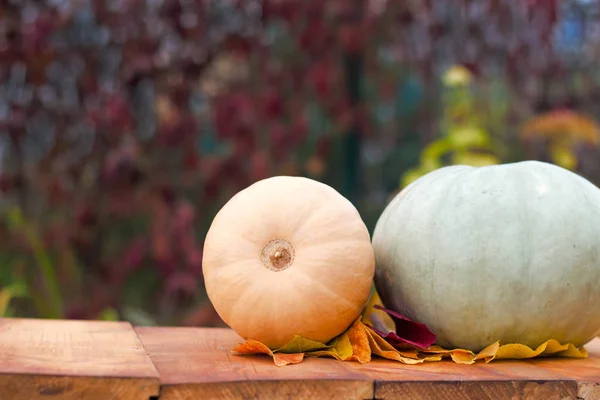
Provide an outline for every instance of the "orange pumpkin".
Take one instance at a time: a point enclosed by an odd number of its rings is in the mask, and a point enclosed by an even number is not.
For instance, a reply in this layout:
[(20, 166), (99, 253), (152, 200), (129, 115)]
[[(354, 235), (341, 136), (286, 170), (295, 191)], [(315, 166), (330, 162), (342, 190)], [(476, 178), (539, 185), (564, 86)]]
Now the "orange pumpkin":
[(297, 335), (320, 342), (326, 342), (343, 332), (360, 314), (369, 296), (374, 273), (374, 254), (368, 230), (355, 207), (333, 188), (317, 181), (301, 177), (279, 176), (262, 180), (236, 194), (216, 215), (205, 240), (203, 260), (203, 271), (208, 297), (222, 319), (243, 338), (257, 340), (272, 348), (280, 347)]

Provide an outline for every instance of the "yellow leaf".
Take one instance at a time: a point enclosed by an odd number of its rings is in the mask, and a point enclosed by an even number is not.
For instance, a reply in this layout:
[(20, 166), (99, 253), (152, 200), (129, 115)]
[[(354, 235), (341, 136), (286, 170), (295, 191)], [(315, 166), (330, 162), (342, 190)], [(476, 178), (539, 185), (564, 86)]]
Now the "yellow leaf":
[(439, 346), (432, 346), (422, 353), (429, 355), (435, 355), (439, 356), (443, 358), (450, 357), (455, 363), (462, 364), (472, 364), (475, 362), (476, 356), (474, 353), (468, 350), (460, 349), (455, 349), (451, 350), (445, 349)]
[(566, 146), (557, 143), (550, 146), (550, 154), (553, 162), (558, 165), (562, 167), (570, 170), (574, 170), (576, 168), (578, 160), (574, 153)]
[(588, 354), (584, 347), (578, 348), (571, 344), (561, 344), (555, 340), (551, 339), (539, 346), (534, 350), (523, 344), (509, 344), (501, 345), (498, 341), (491, 344), (476, 354), (468, 350), (462, 349), (444, 349), (438, 346), (432, 346), (422, 353), (428, 354), (439, 355), (446, 357), (450, 357), (455, 363), (464, 364), (472, 364), (479, 360), (484, 360), (488, 363), (495, 359), (519, 359), (534, 358), (543, 355), (552, 355), (560, 357), (581, 358), (586, 358)]
[(283, 346), (275, 350), (275, 352), (282, 353), (301, 353), (313, 351), (327, 348), (328, 346), (325, 344), (307, 339), (300, 336), (295, 336), (292, 340)]
[(391, 331), (395, 331), (395, 324), (392, 318), (385, 312), (381, 310), (375, 308), (375, 306), (383, 307), (383, 304), (377, 292), (375, 291), (369, 300), (363, 312), (362, 320), (364, 324), (373, 326), (378, 329), (386, 333)]
[(349, 339), (348, 335), (344, 333), (332, 341), (332, 345), (327, 349), (323, 350), (319, 350), (313, 351), (307, 354), (308, 356), (315, 357), (332, 357), (342, 361), (349, 359), (352, 355), (352, 346)]
[(428, 144), (423, 150), (421, 156), (421, 164), (423, 169), (428, 170), (433, 170), (438, 168), (442, 166), (441, 157), (448, 152), (452, 151), (452, 144), (450, 140), (446, 137), (435, 140)]
[(479, 352), (476, 356), (474, 360), (485, 359), (488, 363), (492, 359), (497, 352), (500, 346), (500, 342), (496, 341)]
[(401, 180), (400, 184), (402, 188), (406, 187), (407, 186), (411, 183), (415, 181), (426, 173), (426, 172), (422, 170), (417, 168), (413, 168), (404, 173)]
[(308, 356), (318, 357), (325, 356), (333, 357), (342, 361), (357, 361), (360, 363), (368, 363), (371, 359), (371, 347), (370, 349), (366, 328), (362, 323), (359, 318), (341, 335), (334, 339), (330, 349), (313, 351), (306, 354)]
[(588, 354), (584, 347), (578, 348), (572, 344), (560, 344), (557, 340), (551, 339), (540, 345), (534, 350), (527, 346), (522, 344), (507, 344), (499, 347), (495, 354), (488, 358), (486, 358), (486, 362), (490, 362), (494, 359), (524, 359), (533, 358), (542, 355), (554, 355), (563, 357), (578, 358), (586, 358)]
[(578, 348), (569, 343), (563, 344), (551, 339), (539, 346), (534, 350), (522, 344), (502, 344), (498, 341), (491, 344), (476, 354), (466, 349), (445, 349), (437, 345), (431, 346), (427, 349), (420, 349), (409, 345), (400, 349), (394, 347), (378, 334), (362, 322), (372, 323), (373, 317), (379, 310), (374, 309), (374, 305), (382, 305), (379, 296), (375, 293), (369, 301), (362, 316), (355, 321), (346, 331), (326, 344), (317, 342), (296, 336), (288, 343), (280, 348), (272, 350), (262, 343), (250, 339), (236, 346), (232, 352), (239, 354), (266, 354), (273, 358), (275, 365), (280, 366), (302, 362), (305, 356), (316, 357), (330, 357), (342, 361), (356, 361), (360, 363), (367, 363), (371, 360), (373, 355), (407, 364), (418, 364), (426, 362), (435, 362), (445, 359), (449, 359), (458, 364), (473, 364), (480, 360), (488, 363), (496, 359), (524, 359), (551, 355), (559, 357), (586, 358), (588, 354), (584, 347)]
[(458, 152), (453, 154), (452, 161), (453, 165), (467, 165), (476, 167), (494, 165), (499, 164), (500, 160), (492, 154), (485, 154), (470, 152)]
[(448, 133), (449, 142), (453, 149), (465, 149), (475, 147), (486, 147), (489, 145), (490, 141), (489, 135), (482, 129), (478, 127), (469, 125), (467, 126), (460, 126), (452, 128)]

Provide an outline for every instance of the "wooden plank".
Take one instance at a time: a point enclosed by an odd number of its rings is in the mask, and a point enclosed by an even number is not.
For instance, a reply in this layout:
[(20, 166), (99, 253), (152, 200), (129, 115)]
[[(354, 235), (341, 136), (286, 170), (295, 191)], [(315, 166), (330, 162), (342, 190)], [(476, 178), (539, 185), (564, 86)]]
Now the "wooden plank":
[(243, 339), (228, 329), (204, 328), (137, 328), (137, 332), (158, 370), (162, 384), (161, 399), (221, 398), (226, 399), (249, 398), (289, 398), (302, 399), (313, 398), (394, 399), (398, 398), (425, 399), (555, 399), (598, 399), (596, 390), (600, 385), (600, 339), (587, 346), (590, 353), (589, 359), (579, 360), (554, 358), (529, 361), (495, 361), (489, 364), (461, 365), (448, 361), (411, 366), (376, 358), (370, 363), (362, 365), (354, 362), (338, 362), (328, 358), (316, 359), (307, 358), (302, 364), (277, 368), (267, 356), (238, 356), (231, 354), (231, 349)]
[(589, 400), (600, 400), (600, 337), (585, 346), (589, 354), (589, 358), (582, 360), (574, 360), (566, 359), (559, 362), (555, 359), (538, 359), (530, 362), (537, 367), (542, 368), (571, 378), (578, 382), (578, 398)]
[(399, 365), (377, 360), (371, 365), (363, 369), (375, 379), (375, 399), (458, 399), (555, 399), (575, 399), (577, 394), (577, 382), (561, 375), (539, 369), (525, 362), (513, 362), (499, 361), (485, 365), (459, 365), (449, 361), (412, 366)]
[(374, 378), (375, 384), (375, 398), (388, 400), (405, 398), (426, 399), (504, 399), (508, 398), (529, 399), (600, 399), (600, 338), (586, 346), (590, 358), (582, 360), (552, 357), (525, 361), (505, 360), (498, 360), (489, 364), (461, 365), (448, 361), (424, 364), (417, 366), (408, 366), (385, 360), (375, 360), (367, 365), (354, 367)]
[(53, 398), (58, 399), (148, 399), (159, 394), (158, 374), (130, 324), (118, 322), (38, 320), (28, 319), (0, 319), (0, 399), (20, 399), (29, 400)]
[(330, 359), (309, 358), (300, 364), (283, 367), (276, 367), (270, 358), (265, 356), (240, 356), (231, 354), (231, 351), (242, 339), (229, 329), (215, 328), (163, 328), (141, 327), (136, 330), (159, 373), (162, 384), (160, 400), (207, 399), (266, 399), (283, 398), (306, 399), (371, 399), (373, 395), (373, 380), (359, 371), (354, 371), (347, 363), (335, 362)]

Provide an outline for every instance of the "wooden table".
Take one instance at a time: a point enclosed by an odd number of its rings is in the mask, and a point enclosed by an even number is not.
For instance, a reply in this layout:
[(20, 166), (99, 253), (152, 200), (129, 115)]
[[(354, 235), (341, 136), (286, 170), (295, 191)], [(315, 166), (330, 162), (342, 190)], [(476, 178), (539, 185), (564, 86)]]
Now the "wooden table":
[(495, 361), (489, 364), (459, 365), (449, 361), (435, 362), (414, 366), (403, 365), (397, 362), (378, 359), (363, 365), (353, 362), (341, 362), (323, 358), (307, 358), (303, 363), (277, 368), (267, 356), (233, 356), (230, 351), (242, 339), (230, 330), (213, 328), (137, 328), (136, 330), (158, 371), (161, 379), (161, 399), (273, 399), (277, 398), (312, 399), (479, 399), (600, 399), (600, 338), (586, 346), (591, 356), (583, 360), (553, 358), (530, 361)]
[(157, 372), (132, 327), (129, 323), (36, 320), (24, 319), (0, 319), (0, 400), (19, 399), (33, 400), (40, 399), (96, 399), (100, 400), (115, 399), (146, 400), (159, 394), (159, 380)]
[(326, 358), (308, 358), (300, 364), (277, 368), (268, 356), (240, 356), (231, 354), (231, 349), (242, 339), (230, 330), (213, 328), (133, 328), (127, 323), (0, 319), (0, 400), (61, 399), (272, 399), (477, 399), (600, 399), (600, 338), (587, 345), (590, 356), (584, 360), (549, 358), (530, 361), (495, 361), (489, 364), (460, 365), (445, 361), (414, 366), (378, 359), (363, 365), (353, 362), (341, 362)]

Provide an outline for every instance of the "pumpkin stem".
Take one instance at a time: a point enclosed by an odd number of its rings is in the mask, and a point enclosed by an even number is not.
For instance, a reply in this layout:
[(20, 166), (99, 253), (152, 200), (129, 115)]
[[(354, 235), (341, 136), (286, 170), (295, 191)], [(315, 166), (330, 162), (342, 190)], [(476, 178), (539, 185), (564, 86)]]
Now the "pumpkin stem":
[(295, 251), (292, 245), (284, 239), (275, 239), (268, 242), (264, 247), (261, 254), (261, 260), (266, 267), (274, 271), (281, 271), (291, 266), (294, 260)]

